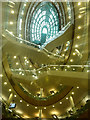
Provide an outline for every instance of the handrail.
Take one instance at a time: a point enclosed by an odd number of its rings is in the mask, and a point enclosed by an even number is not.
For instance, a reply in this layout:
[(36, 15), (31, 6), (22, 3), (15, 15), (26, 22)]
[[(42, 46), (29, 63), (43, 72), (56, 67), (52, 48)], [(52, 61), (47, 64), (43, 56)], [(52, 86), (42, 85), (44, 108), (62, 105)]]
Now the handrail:
[[(16, 38), (14, 39), (18, 40), (19, 43), (23, 43), (22, 42), (26, 44), (30, 44), (28, 45), (33, 46), (36, 48), (41, 49), (39, 50), (43, 50), (49, 55), (54, 55), (52, 56), (56, 57), (64, 59), (63, 58), (62, 56), (51, 52), (46, 49), (45, 47), (48, 43), (61, 36), (72, 24), (71, 22), (68, 22), (66, 26), (62, 28), (62, 30), (57, 33), (53, 38), (51, 38), (45, 43), (41, 46), (31, 42), (27, 40), (25, 40), (21, 38), (16, 36), (8, 30), (6, 29), (5, 28), (5, 33), (6, 31), (5, 36), (6, 34), (8, 38), (8, 35), (11, 37)], [(7, 34), (7, 33), (8, 33), (8, 34)]]

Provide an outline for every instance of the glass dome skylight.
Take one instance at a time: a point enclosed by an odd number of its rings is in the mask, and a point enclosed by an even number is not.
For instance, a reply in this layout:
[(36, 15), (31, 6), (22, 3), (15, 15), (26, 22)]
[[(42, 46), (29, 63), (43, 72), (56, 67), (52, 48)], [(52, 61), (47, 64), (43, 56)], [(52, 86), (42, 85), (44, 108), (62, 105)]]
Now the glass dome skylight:
[(48, 41), (48, 39), (54, 36), (59, 30), (59, 20), (58, 13), (55, 7), (52, 3), (46, 2), (42, 4), (39, 4), (37, 8), (35, 10), (32, 16), (30, 26), (30, 41), (34, 43), (39, 45), (43, 45), (44, 43)]

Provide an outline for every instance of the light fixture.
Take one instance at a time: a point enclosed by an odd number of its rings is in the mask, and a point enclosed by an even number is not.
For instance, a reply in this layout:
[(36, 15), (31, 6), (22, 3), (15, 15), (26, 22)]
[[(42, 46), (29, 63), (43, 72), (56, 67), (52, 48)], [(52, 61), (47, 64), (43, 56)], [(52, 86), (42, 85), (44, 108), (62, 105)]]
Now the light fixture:
[(20, 63), (16, 62), (16, 66), (17, 65)]
[(19, 72), (19, 74), (22, 74), (22, 72)]
[(50, 56), (49, 54), (48, 57)]
[(24, 59), (28, 58), (26, 57), (25, 55)]
[(14, 24), (12, 23), (14, 22), (10, 21), (10, 25)]
[(12, 89), (9, 89), (9, 93), (11, 90)]
[(73, 51), (73, 55), (76, 55), (75, 51), (74, 53)]
[(7, 82), (4, 82), (4, 85), (7, 85)]
[(11, 13), (14, 14), (14, 10), (11, 10)]
[(50, 68), (47, 69), (50, 70)]
[(37, 72), (40, 73), (40, 71)]
[(0, 73), (0, 77), (3, 77), (2, 73), (1, 75)]
[(81, 15), (79, 15), (78, 18), (81, 18)]
[(29, 63), (29, 61), (26, 62)]
[(73, 62), (73, 59), (70, 59), (70, 62)]
[(78, 26), (78, 29), (81, 29), (81, 26)]
[(71, 19), (71, 16), (67, 17), (70, 19)]
[(68, 44), (65, 45), (68, 46)]
[(43, 108), (46, 109), (46, 107)]
[(67, 71), (67, 69), (64, 70)]
[(22, 100), (19, 101), (22, 102)]
[(26, 6), (26, 4), (23, 5)]
[(68, 97), (65, 98), (68, 100)]
[(62, 102), (59, 103), (62, 104)]
[(80, 39), (80, 36), (77, 36), (77, 39)]
[(14, 56), (14, 59), (16, 59), (16, 56)]
[(16, 97), (16, 95), (13, 96)]
[(87, 72), (90, 72), (88, 69)]
[(77, 89), (79, 89), (79, 86), (77, 86)]
[(29, 104), (26, 105), (29, 106)]
[(67, 65), (67, 68), (70, 68), (70, 65)]
[(74, 95), (74, 92), (72, 92), (72, 95)]
[(24, 75), (24, 73), (21, 74)]
[(18, 69), (21, 70), (21, 68)]
[(76, 48), (78, 48), (78, 45), (75, 45)]
[(75, 68), (72, 69), (75, 70)]
[(21, 40), (20, 43), (23, 43)]
[(34, 108), (37, 109), (37, 107)]
[(78, 5), (81, 5), (81, 2), (78, 2)]
[(32, 67), (32, 65), (29, 66)]
[(62, 84), (59, 85), (62, 86)]
[(53, 105), (52, 107), (54, 108), (56, 106)]
[(62, 56), (65, 56), (63, 53)]

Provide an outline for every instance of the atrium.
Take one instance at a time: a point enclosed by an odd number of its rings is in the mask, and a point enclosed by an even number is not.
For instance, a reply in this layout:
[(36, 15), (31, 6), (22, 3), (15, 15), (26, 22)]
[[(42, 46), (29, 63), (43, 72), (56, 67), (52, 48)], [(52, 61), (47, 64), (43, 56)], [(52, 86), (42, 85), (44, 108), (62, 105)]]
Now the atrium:
[(78, 1), (73, 2), (70, 0), (32, 0), (5, 0), (5, 2), (0, 2), (0, 9), (2, 16), (0, 20), (2, 27), (1, 31), (0, 46), (0, 92), (0, 109), (2, 120), (11, 120), (15, 119), (24, 120), (30, 120), (34, 119), (37, 120), (42, 119), (47, 120), (51, 119), (62, 120), (71, 120), (75, 119), (82, 118), (88, 119), (88, 113), (90, 104), (89, 87), (89, 75), (90, 71), (89, 64), (90, 66), (89, 47), (89, 36), (90, 28), (89, 24), (90, 22), (89, 18), (90, 10), (90, 1)]

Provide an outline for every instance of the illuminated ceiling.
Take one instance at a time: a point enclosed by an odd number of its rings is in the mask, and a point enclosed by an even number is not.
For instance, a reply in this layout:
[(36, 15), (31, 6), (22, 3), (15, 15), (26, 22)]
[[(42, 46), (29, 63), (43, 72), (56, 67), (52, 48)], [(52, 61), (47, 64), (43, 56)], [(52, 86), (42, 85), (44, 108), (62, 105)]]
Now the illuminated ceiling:
[[(80, 2), (72, 3), (68, 2), (56, 3), (55, 2), (47, 3), (42, 2), (40, 3), (36, 2), (28, 3), (30, 2), (22, 3), (17, 3), (10, 2), (6, 3), (2, 3), (2, 7), (3, 12), (2, 16), (3, 32), (2, 36), (3, 44), (3, 76), (1, 76), (3, 80), (2, 84), (3, 86), (2, 92), (2, 96), (6, 101), (11, 91), (14, 95), (13, 98), (17, 104), (15, 110), (19, 113), (24, 117), (26, 116), (31, 117), (38, 117), (39, 109), (42, 108), (43, 113), (42, 117), (46, 118), (49, 117), (50, 119), (52, 114), (55, 114), (59, 116), (65, 113), (71, 106), (69, 100), (68, 100), (70, 95), (73, 95), (74, 101), (76, 105), (83, 97), (87, 96), (87, 89), (88, 72), (89, 72), (87, 64), (88, 58), (88, 12), (86, 8), (88, 8), (88, 3), (84, 2), (84, 3)], [(45, 100), (47, 102), (50, 97), (50, 102), (45, 104)], [(85, 82), (79, 82), (80, 78)], [(43, 92), (41, 97), (40, 95), (41, 89)], [(40, 100), (43, 101), (40, 105)], [(42, 39), (42, 35), (44, 38), (46, 39)], [(71, 83), (70, 80), (74, 80)], [(84, 102), (81, 103), (84, 104)], [(83, 78), (82, 76), (83, 73)]]

